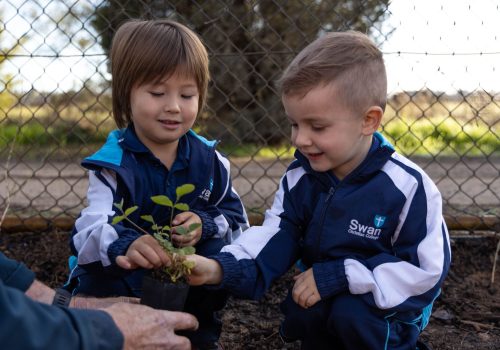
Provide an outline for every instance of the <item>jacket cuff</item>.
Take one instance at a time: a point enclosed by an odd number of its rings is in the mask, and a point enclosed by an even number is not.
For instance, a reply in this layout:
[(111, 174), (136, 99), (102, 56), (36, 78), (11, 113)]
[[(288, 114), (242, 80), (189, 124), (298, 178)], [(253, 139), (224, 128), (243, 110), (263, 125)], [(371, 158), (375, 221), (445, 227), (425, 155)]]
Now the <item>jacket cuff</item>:
[(131, 230), (120, 232), (120, 237), (109, 246), (107, 253), (109, 257), (112, 264), (116, 264), (116, 257), (121, 255), (125, 255), (128, 249), (132, 242), (139, 238), (142, 235), (139, 233)]
[(342, 259), (320, 263), (313, 264), (313, 273), (317, 288), (322, 299), (326, 299), (337, 294), (347, 290), (348, 288), (348, 281), (345, 273), (344, 260)]
[(218, 227), (214, 220), (207, 212), (196, 210), (191, 210), (191, 211), (199, 216), (202, 222), (202, 232), (200, 240), (204, 240), (213, 236), (218, 232)]
[(80, 337), (82, 349), (97, 349), (102, 350), (121, 349), (124, 343), (124, 339), (123, 335), (110, 315), (104, 311), (98, 310), (70, 309), (68, 308), (62, 308), (60, 309), (69, 314), (78, 331)]
[(33, 282), (35, 278), (35, 274), (24, 265), (24, 264), (8, 258), (0, 253), (0, 278), (4, 283), (5, 285), (10, 287), (15, 288), (24, 292), (30, 287)]
[(215, 287), (228, 289), (230, 290), (237, 286), (239, 286), (240, 282), (241, 272), (241, 268), (236, 259), (233, 255), (229, 253), (224, 252), (213, 256), (207, 257), (215, 260), (221, 265), (223, 276), (221, 283)]

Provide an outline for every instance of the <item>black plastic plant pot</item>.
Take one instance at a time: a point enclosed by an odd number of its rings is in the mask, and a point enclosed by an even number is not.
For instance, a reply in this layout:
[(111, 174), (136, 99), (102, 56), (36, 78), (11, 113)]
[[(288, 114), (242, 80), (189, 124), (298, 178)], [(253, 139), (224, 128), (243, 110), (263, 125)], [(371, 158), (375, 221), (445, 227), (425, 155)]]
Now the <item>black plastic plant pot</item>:
[(189, 285), (183, 282), (175, 283), (159, 281), (148, 276), (145, 276), (143, 280), (141, 303), (142, 304), (158, 309), (173, 311), (183, 311), (189, 289)]

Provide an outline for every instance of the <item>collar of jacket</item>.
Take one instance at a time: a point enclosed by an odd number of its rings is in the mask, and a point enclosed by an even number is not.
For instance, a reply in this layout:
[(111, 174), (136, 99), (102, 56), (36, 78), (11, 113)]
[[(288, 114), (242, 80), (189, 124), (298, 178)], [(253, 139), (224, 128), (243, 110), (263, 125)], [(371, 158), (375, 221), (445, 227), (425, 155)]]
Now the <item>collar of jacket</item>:
[[(126, 150), (133, 153), (145, 153), (150, 155), (151, 157), (156, 158), (153, 154), (140, 140), (137, 135), (134, 127), (131, 123), (126, 129), (122, 130), (122, 134), (118, 141), (121, 147)], [(190, 152), (190, 148), (189, 143), (187, 139), (187, 133), (179, 139), (177, 154), (175, 162), (181, 168), (188, 166), (189, 162)]]
[(340, 182), (346, 183), (355, 183), (364, 181), (374, 173), (380, 170), (390, 157), (395, 150), (393, 146), (378, 131), (374, 135), (371, 147), (367, 156), (359, 166), (357, 167), (341, 181), (340, 181), (330, 172), (318, 172), (312, 169), (309, 162), (305, 156), (298, 150), (295, 151), (294, 156), (307, 173), (310, 173), (317, 177), (317, 179), (329, 187), (333, 182), (334, 186)]

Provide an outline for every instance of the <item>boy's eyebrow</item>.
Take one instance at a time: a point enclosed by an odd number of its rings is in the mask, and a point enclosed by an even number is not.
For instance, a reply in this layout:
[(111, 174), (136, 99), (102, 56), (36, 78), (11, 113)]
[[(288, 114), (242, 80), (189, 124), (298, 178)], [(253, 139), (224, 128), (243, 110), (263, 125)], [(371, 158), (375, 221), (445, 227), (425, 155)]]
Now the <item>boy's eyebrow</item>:
[[(312, 123), (316, 122), (320, 122), (324, 121), (320, 118), (311, 117), (307, 117), (303, 119), (302, 118), (302, 122)], [(286, 116), (289, 121), (294, 121), (294, 119), (287, 115)]]
[[(180, 87), (183, 88), (195, 88), (197, 89), (198, 87), (196, 83), (188, 83), (184, 84), (181, 84)], [(151, 82), (150, 85), (153, 86), (157, 86), (164, 85), (166, 81), (167, 80), (161, 80), (163, 81)]]

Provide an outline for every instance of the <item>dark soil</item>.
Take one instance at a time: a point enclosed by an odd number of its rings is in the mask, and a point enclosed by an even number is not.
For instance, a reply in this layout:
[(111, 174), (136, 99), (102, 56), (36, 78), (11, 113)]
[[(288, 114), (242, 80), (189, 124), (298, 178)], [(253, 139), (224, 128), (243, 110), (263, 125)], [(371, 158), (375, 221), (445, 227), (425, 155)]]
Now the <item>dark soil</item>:
[[(435, 304), (430, 323), (421, 337), (434, 349), (500, 349), (500, 279), (499, 266), (496, 270), (495, 283), (491, 285), (491, 276), (495, 251), (499, 238), (452, 238), (452, 267), (443, 288), (441, 296)], [(225, 349), (299, 349), (299, 343), (283, 344), (279, 338), (277, 332), (281, 317), (279, 310), (279, 304), (291, 283), (291, 273), (279, 280), (260, 302), (231, 299), (223, 314), (224, 327), (222, 341)], [(67, 260), (69, 253), (67, 232), (51, 232), (49, 233), (22, 233), (0, 234), (0, 250), (9, 256), (24, 262), (36, 273), (38, 279), (53, 287), (61, 286), (66, 280), (68, 271)]]

